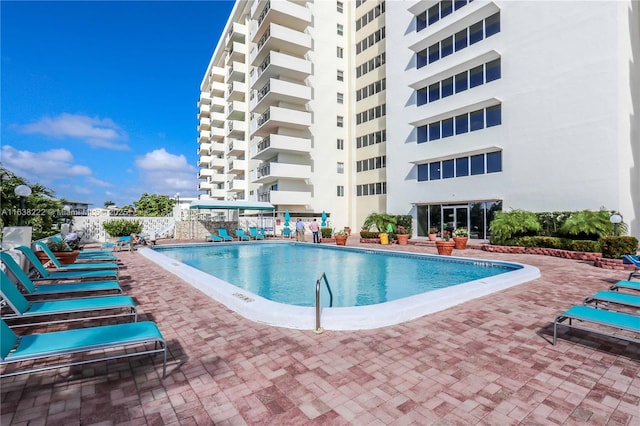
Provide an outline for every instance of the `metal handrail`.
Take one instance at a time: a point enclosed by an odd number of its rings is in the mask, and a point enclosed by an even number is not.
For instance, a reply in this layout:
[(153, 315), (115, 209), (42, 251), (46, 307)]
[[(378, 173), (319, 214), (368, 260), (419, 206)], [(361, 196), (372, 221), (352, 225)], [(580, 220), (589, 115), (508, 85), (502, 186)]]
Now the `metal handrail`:
[(316, 282), (316, 329), (313, 331), (318, 334), (322, 333), (325, 330), (321, 328), (320, 323), (320, 286), (323, 278), (330, 296), (329, 307), (332, 307), (333, 303), (333, 295), (325, 273), (323, 271), (318, 278)]

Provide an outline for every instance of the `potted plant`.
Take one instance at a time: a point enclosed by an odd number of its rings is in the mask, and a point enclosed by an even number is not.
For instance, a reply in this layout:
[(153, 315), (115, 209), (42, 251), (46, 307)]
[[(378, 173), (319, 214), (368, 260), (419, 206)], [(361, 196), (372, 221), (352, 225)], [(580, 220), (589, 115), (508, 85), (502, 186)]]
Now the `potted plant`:
[(337, 245), (345, 246), (346, 245), (347, 237), (348, 237), (345, 231), (341, 230), (342, 231), (337, 231), (334, 235), (335, 240)]
[(436, 241), (437, 236), (438, 232), (438, 229), (434, 227), (430, 228), (428, 235), (429, 240), (432, 241)]
[(459, 227), (454, 230), (453, 239), (455, 244), (453, 248), (460, 250), (466, 248), (468, 240), (468, 232), (467, 228), (463, 227)]
[(372, 213), (367, 216), (363, 225), (363, 229), (369, 229), (373, 226), (375, 226), (379, 232), (380, 244), (389, 244), (389, 232), (393, 232), (394, 225), (398, 222), (395, 216), (383, 213)]
[(436, 245), (439, 255), (451, 255), (455, 244), (455, 242), (450, 240), (451, 236), (450, 232), (447, 230), (442, 231), (442, 239), (436, 241)]
[[(58, 241), (52, 240), (48, 240), (47, 245), (61, 264), (65, 265), (74, 263), (79, 255), (80, 251), (72, 249), (66, 242), (62, 240)], [(34, 252), (43, 265), (46, 265), (50, 260), (46, 253), (40, 250)]]
[(395, 232), (397, 240), (399, 245), (406, 245), (408, 244), (408, 240), (410, 236), (408, 233), (407, 229), (403, 226), (398, 226)]

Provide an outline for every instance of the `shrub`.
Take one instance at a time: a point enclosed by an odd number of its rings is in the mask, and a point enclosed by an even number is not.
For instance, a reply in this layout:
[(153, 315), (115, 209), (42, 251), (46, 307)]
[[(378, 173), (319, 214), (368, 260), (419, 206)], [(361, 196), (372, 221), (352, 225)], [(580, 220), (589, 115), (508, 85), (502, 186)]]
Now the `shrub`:
[(375, 232), (366, 230), (361, 230), (360, 233), (360, 237), (363, 238), (367, 239), (374, 238), (379, 238), (379, 232)]
[(583, 210), (571, 214), (566, 220), (559, 230), (560, 235), (575, 237), (572, 239), (587, 240), (596, 240), (603, 237), (613, 235), (614, 231), (614, 227), (610, 220), (611, 212), (604, 210), (595, 211)]
[(320, 231), (321, 231), (321, 237), (324, 238), (331, 238), (332, 236), (332, 228), (326, 227), (322, 227)]
[(589, 240), (582, 240), (562, 239), (567, 243), (563, 248), (567, 250), (585, 252), (592, 252), (596, 253), (601, 251), (601, 246), (599, 241)]
[(501, 245), (514, 245), (515, 239), (526, 236), (533, 236), (537, 232), (541, 230), (541, 226), (536, 215), (534, 213), (521, 210), (514, 210), (510, 212), (496, 212), (495, 216), (490, 225), (491, 235), (490, 243)]
[(132, 221), (121, 219), (117, 219), (104, 222), (102, 225), (106, 232), (112, 237), (128, 236), (134, 233), (138, 234), (142, 232), (142, 226), (141, 222), (136, 220)]
[(630, 236), (612, 236), (608, 237), (604, 237), (599, 240), (602, 252), (604, 258), (619, 259), (624, 255), (637, 253), (638, 249), (638, 239)]

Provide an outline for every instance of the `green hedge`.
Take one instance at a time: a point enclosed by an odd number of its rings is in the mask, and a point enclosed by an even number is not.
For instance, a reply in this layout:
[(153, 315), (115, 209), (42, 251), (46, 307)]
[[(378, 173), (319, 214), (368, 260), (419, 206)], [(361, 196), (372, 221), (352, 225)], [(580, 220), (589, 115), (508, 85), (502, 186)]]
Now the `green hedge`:
[(361, 230), (360, 233), (360, 237), (369, 239), (370, 238), (379, 238), (379, 232), (375, 232), (366, 230)]
[(612, 236), (610, 237), (604, 237), (600, 239), (600, 241), (602, 252), (604, 258), (619, 259), (624, 255), (629, 254), (636, 254), (638, 250), (638, 239), (630, 236)]
[(321, 231), (321, 237), (324, 238), (328, 238), (332, 237), (333, 232), (332, 228), (326, 227), (322, 227), (320, 231)]
[(142, 225), (140, 221), (136, 220), (133, 221), (121, 219), (117, 219), (104, 222), (102, 225), (106, 232), (112, 237), (128, 236), (134, 233), (139, 234), (142, 232)]

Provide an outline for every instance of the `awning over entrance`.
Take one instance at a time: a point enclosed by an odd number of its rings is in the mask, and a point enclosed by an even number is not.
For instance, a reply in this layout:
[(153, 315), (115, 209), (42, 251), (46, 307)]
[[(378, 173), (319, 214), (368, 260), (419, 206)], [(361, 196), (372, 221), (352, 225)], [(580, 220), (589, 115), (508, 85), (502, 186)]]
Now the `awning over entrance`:
[(245, 210), (264, 210), (271, 211), (275, 210), (275, 206), (267, 202), (254, 202), (239, 200), (230, 201), (222, 200), (195, 200), (190, 203), (190, 209), (222, 209)]

